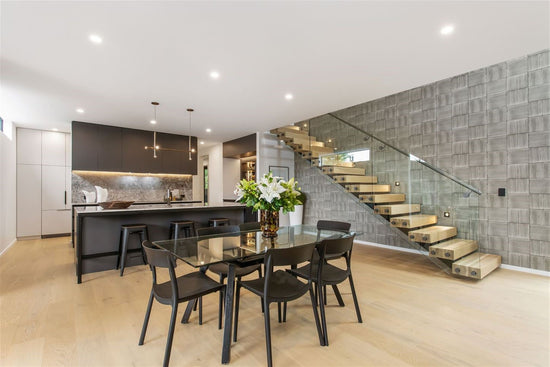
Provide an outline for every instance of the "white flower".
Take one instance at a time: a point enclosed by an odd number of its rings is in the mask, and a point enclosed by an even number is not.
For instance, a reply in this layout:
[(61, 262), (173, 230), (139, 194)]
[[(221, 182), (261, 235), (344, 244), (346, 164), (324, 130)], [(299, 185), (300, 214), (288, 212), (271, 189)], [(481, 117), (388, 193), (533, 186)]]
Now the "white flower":
[(236, 201), (240, 200), (244, 195), (244, 190), (238, 185), (235, 190), (234, 193), (237, 197)]
[(258, 187), (261, 193), (260, 198), (265, 200), (270, 203), (276, 198), (280, 198), (280, 194), (286, 190), (278, 181), (270, 182), (263, 177), (260, 184)]

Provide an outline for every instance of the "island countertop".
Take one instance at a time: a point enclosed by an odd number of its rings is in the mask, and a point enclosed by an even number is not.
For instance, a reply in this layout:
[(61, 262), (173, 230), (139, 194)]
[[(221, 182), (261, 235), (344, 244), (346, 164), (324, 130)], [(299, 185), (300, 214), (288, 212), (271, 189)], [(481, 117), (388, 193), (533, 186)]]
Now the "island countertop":
[[(113, 269), (117, 268), (120, 249), (121, 229), (122, 225), (142, 224), (146, 225), (149, 240), (165, 240), (171, 237), (170, 223), (176, 221), (193, 221), (195, 229), (209, 226), (209, 219), (222, 217), (228, 219), (230, 225), (236, 225), (248, 221), (256, 221), (257, 216), (242, 203), (224, 203), (205, 205), (201, 203), (172, 203), (170, 207), (166, 204), (145, 204), (133, 205), (126, 209), (105, 209), (95, 206), (74, 206), (74, 224), (75, 230), (74, 241), (77, 282), (80, 283), (84, 274)], [(129, 251), (141, 249), (141, 244), (138, 236), (130, 236)], [(127, 266), (143, 264), (142, 255), (132, 258), (128, 257)]]

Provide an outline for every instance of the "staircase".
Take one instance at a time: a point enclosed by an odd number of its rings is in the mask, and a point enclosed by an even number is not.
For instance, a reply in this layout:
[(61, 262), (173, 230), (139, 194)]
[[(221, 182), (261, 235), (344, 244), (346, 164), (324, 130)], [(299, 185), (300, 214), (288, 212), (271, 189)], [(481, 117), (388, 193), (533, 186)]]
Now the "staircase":
[(332, 178), (334, 182), (340, 185), (351, 195), (355, 195), (360, 201), (373, 209), (374, 213), (388, 221), (389, 226), (405, 234), (410, 242), (428, 250), (430, 258), (437, 258), (449, 268), (455, 275), (477, 279), (481, 279), (500, 266), (502, 258), (498, 255), (479, 253), (477, 240), (457, 238), (457, 228), (453, 226), (438, 225), (438, 216), (431, 214), (422, 214), (422, 203), (406, 203), (406, 195), (401, 193), (391, 193), (392, 187), (389, 183), (380, 183), (377, 176), (367, 175), (366, 169), (357, 165), (353, 162), (340, 160), (334, 147), (331, 146), (332, 141), (317, 141), (316, 137), (309, 135), (308, 131), (300, 126), (287, 126), (269, 131), (288, 146), (320, 169), (322, 173)]

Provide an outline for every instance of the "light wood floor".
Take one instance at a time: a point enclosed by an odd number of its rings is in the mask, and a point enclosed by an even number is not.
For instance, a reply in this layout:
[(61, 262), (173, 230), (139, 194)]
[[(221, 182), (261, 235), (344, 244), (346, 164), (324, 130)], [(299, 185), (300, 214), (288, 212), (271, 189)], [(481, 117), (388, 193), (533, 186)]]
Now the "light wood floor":
[[(327, 313), (330, 347), (319, 347), (308, 296), (290, 304), (287, 323), (278, 325), (273, 307), (272, 337), (275, 366), (549, 366), (549, 278), (499, 269), (482, 281), (453, 278), (441, 272), (423, 256), (364, 246), (355, 245), (353, 268), (364, 324), (357, 324), (349, 286), (340, 286), (347, 307), (339, 308), (331, 291)], [(170, 309), (155, 302), (144, 346), (137, 345), (150, 287), (151, 275), (145, 266), (128, 268), (122, 279), (115, 270), (83, 276), (83, 284), (78, 285), (74, 276), (73, 251), (67, 238), (18, 242), (0, 258), (0, 366), (159, 366), (162, 361)], [(195, 313), (188, 325), (177, 324), (171, 361), (171, 366), (220, 366), (222, 334), (217, 328), (217, 294), (205, 297), (204, 324), (199, 327)], [(266, 362), (263, 320), (257, 297), (243, 291), (238, 342), (233, 344), (231, 366), (262, 366)], [(180, 265), (178, 272), (189, 270), (188, 266)]]

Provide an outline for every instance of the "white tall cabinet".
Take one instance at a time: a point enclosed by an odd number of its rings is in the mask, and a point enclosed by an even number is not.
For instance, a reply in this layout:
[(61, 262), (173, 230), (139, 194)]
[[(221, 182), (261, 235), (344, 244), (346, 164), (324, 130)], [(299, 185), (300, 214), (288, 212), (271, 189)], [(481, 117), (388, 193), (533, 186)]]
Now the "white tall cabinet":
[(17, 236), (22, 237), (71, 233), (71, 142), (70, 135), (64, 133), (18, 128), (17, 133)]

